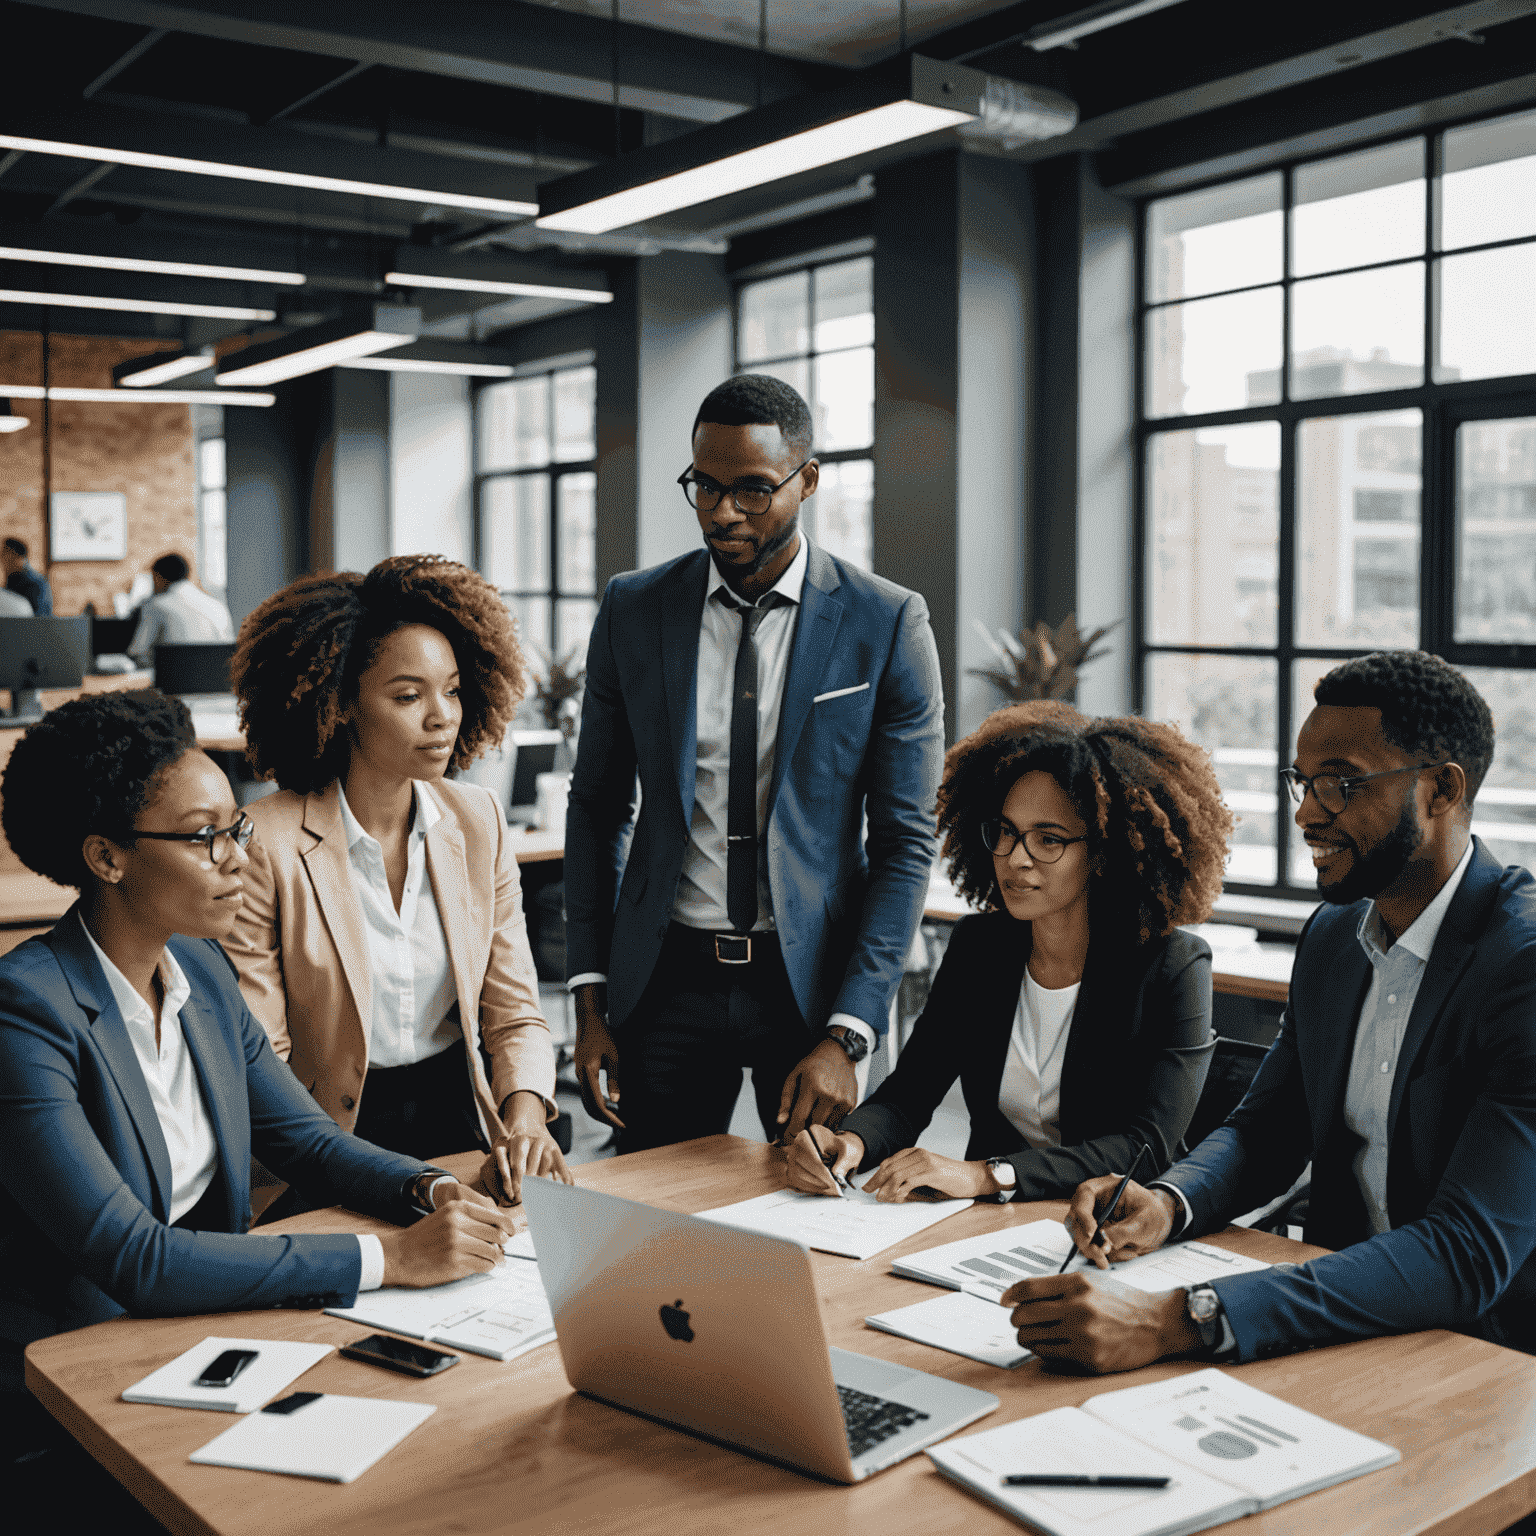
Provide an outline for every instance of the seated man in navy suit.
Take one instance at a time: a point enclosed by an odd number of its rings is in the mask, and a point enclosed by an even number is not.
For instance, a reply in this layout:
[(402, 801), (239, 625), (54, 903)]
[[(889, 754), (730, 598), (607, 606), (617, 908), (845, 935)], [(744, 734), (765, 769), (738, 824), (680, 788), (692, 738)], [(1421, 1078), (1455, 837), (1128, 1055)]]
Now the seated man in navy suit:
[(1044, 1357), (1096, 1371), (1127, 1370), (1173, 1353), (1240, 1362), (1319, 1345), (1432, 1328), (1452, 1328), (1536, 1353), (1536, 880), (1521, 867), (1502, 868), (1469, 829), (1474, 798), (1494, 755), (1490, 710), (1468, 680), (1441, 659), (1421, 652), (1384, 652), (1344, 662), (1319, 681), (1287, 778), (1324, 901), (1300, 936), (1282, 1030), (1231, 1117), (1148, 1189), (1132, 1183), (1101, 1249), (1091, 1247), (1095, 1208), (1108, 1203), (1116, 1178), (1093, 1179), (1078, 1187), (1067, 1222), (1081, 1250), (1102, 1270), (1181, 1236), (1198, 1237), (1283, 1194), (1311, 1160), (1307, 1240), (1337, 1251), (1312, 1261), (1149, 1296), (1102, 1276), (1025, 1281), (1008, 1294), (1020, 1342)]

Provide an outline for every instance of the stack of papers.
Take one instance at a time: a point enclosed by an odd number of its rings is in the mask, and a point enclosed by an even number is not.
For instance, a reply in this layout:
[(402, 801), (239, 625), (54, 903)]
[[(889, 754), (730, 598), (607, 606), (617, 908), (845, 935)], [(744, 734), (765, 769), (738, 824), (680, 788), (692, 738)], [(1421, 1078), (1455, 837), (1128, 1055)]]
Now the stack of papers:
[(864, 1318), (866, 1326), (1004, 1369), (1013, 1369), (1031, 1357), (1032, 1351), (1020, 1346), (1010, 1321), (1011, 1310), (968, 1293), (948, 1293), (908, 1306)]
[(788, 1189), (699, 1213), (703, 1219), (764, 1234), (791, 1239), (815, 1250), (863, 1260), (911, 1237), (974, 1203), (971, 1199), (954, 1199), (931, 1202), (880, 1203), (857, 1189), (849, 1199), (814, 1195)]
[[(121, 1393), (124, 1401), (248, 1414), (283, 1390), (334, 1349), (330, 1344), (288, 1342), (262, 1338), (235, 1338), (210, 1336)], [(225, 1350), (252, 1350), (258, 1356), (226, 1387), (197, 1386), (196, 1379)]]

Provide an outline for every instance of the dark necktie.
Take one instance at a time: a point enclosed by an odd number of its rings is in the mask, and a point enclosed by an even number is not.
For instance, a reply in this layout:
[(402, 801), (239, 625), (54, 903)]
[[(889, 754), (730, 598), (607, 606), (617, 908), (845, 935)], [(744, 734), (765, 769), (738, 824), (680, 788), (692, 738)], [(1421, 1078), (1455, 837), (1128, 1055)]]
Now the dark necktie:
[(727, 833), (727, 913), (733, 932), (750, 933), (758, 918), (758, 840), (757, 811), (758, 737), (758, 661), (754, 633), (765, 612), (779, 601), (778, 594), (769, 594), (759, 606), (745, 607), (725, 597), (727, 605), (736, 609), (743, 621), (734, 674), (730, 731)]

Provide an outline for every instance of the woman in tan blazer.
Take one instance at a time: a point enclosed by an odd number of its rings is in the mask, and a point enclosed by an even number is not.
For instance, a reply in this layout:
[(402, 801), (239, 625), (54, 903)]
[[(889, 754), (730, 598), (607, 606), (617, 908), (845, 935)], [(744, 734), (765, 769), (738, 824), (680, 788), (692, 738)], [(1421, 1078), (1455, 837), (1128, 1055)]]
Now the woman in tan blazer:
[(258, 775), (276, 779), (282, 790), (247, 807), (256, 827), (240, 917), (226, 944), (248, 1005), (305, 1088), (342, 1127), (393, 1151), (429, 1157), (480, 1147), (490, 1149), (482, 1176), (493, 1193), (516, 1202), (524, 1173), (570, 1178), (546, 1123), (555, 1117), (555, 1058), (524, 923), (518, 868), (501, 808), (487, 791), (443, 777), (502, 738), (521, 697), (524, 668), (511, 621), (494, 587), (464, 566), (434, 557), (397, 557), (368, 572), (303, 577), (259, 606), (243, 624), (231, 670), (250, 756)]

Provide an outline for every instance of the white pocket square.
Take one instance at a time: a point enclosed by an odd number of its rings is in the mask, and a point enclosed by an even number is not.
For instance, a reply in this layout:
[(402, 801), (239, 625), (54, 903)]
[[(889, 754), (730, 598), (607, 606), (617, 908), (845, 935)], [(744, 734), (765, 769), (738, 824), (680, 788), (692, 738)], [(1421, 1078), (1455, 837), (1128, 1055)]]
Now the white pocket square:
[(869, 689), (871, 683), (865, 682), (860, 684), (828, 692), (813, 697), (813, 704), (837, 698)]

